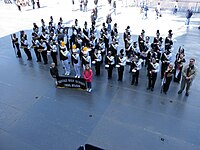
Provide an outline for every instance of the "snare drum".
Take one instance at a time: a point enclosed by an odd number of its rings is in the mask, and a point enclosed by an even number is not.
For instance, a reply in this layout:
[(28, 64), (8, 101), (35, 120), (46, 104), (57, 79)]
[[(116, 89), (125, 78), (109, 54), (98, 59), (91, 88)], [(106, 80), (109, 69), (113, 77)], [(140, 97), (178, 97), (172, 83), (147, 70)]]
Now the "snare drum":
[(92, 64), (96, 64), (96, 61), (92, 61)]
[(135, 73), (136, 71), (136, 69), (132, 69), (132, 72)]
[(119, 68), (121, 66), (118, 64), (114, 67)]
[(129, 59), (126, 61), (126, 65), (131, 65), (131, 61)]
[(51, 51), (47, 51), (47, 56), (50, 56), (51, 55)]
[(109, 65), (107, 63), (105, 66), (105, 69), (108, 69), (109, 67)]

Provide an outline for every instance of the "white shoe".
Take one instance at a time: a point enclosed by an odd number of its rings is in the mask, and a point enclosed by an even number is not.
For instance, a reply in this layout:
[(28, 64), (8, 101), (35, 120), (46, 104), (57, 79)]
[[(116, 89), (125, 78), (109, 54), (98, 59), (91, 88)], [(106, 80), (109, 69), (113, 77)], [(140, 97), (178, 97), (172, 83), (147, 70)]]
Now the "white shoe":
[(77, 78), (77, 76), (74, 77)]
[(93, 89), (89, 89), (88, 92), (91, 92), (92, 90)]
[(80, 76), (77, 77), (80, 78)]
[(88, 92), (89, 91), (88, 87), (86, 91)]

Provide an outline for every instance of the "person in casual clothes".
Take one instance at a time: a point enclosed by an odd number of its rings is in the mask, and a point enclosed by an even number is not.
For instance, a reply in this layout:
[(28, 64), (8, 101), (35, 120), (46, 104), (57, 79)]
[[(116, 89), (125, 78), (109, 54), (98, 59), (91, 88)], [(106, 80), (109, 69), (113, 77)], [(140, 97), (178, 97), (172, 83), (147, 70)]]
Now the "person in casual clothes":
[(181, 94), (182, 92), (185, 88), (186, 86), (186, 94), (184, 95), (189, 96), (189, 91), (193, 81), (197, 73), (197, 69), (195, 65), (194, 66), (195, 60), (194, 58), (191, 58), (189, 64), (184, 67), (183, 69), (182, 78), (180, 90), (179, 89), (178, 94)]
[(93, 74), (92, 70), (89, 65), (90, 64), (86, 64), (86, 67), (83, 73), (84, 78), (86, 82), (87, 90), (89, 92), (93, 91), (92, 90), (92, 78)]
[(51, 63), (50, 72), (51, 75), (54, 79), (56, 86), (57, 84), (57, 79), (55, 78), (59, 77), (59, 73), (57, 68), (55, 64), (56, 63)]
[(193, 13), (191, 9), (188, 9), (186, 12), (186, 20), (185, 25), (189, 25), (190, 21), (191, 16), (192, 18)]
[(36, 0), (37, 7), (40, 8), (40, 1), (38, 0)]
[(16, 0), (16, 4), (18, 8), (19, 11), (21, 11), (21, 5), (22, 5), (20, 1), (21, 0)]
[(149, 9), (148, 10), (148, 6), (147, 3), (144, 7), (144, 14), (143, 19), (147, 19), (148, 17), (147, 18), (147, 13)]
[(141, 70), (142, 66), (141, 67), (141, 62), (137, 56), (136, 55), (131, 64), (132, 79), (131, 85), (134, 85), (134, 83), (136, 87), (138, 85), (139, 71)]

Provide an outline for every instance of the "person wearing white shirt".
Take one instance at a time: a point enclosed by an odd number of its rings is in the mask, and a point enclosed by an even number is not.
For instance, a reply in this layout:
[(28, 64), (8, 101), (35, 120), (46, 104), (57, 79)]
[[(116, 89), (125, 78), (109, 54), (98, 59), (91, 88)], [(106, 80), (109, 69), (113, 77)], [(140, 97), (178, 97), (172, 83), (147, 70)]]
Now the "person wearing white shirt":
[(28, 43), (27, 36), (26, 34), (24, 37), (24, 39), (22, 43), (23, 43), (22, 47), (23, 47), (26, 54), (28, 58), (27, 60), (32, 60), (31, 52), (30, 51), (28, 47)]
[(131, 65), (132, 79), (131, 85), (135, 84), (136, 87), (138, 85), (139, 71), (140, 71), (142, 67), (142, 63), (141, 65), (142, 61), (142, 59), (139, 59), (136, 55)]
[(113, 67), (115, 63), (114, 56), (112, 56), (112, 52), (110, 51), (108, 51), (108, 54), (105, 59), (105, 64), (108, 65), (108, 69), (107, 67), (108, 73), (108, 79), (111, 79), (112, 77), (112, 73)]
[(53, 42), (51, 46), (51, 55), (52, 59), (56, 66), (57, 66), (57, 53), (58, 55), (57, 51), (58, 53), (58, 48), (56, 44), (56, 42)]
[(91, 57), (89, 56), (89, 52), (88, 51), (84, 51), (83, 54), (82, 58), (83, 70), (85, 70), (86, 64), (89, 64), (90, 69), (91, 67)]
[(118, 81), (122, 81), (123, 79), (124, 67), (126, 64), (126, 58), (123, 53), (120, 53), (118, 57), (118, 64), (119, 66), (116, 65), (117, 68), (118, 66)]
[(155, 58), (152, 58), (152, 62), (149, 64), (148, 73), (148, 85), (147, 90), (151, 89), (149, 90), (153, 91), (154, 89), (155, 83), (157, 78), (157, 74), (159, 71), (159, 66), (160, 68), (159, 63), (157, 63)]
[(102, 59), (101, 51), (99, 49), (98, 52), (96, 48), (95, 50), (94, 57), (95, 64), (96, 76), (99, 76), (100, 74), (100, 66)]
[(41, 39), (40, 42), (39, 51), (41, 51), (42, 59), (43, 57), (44, 64), (48, 64), (47, 51), (47, 47), (46, 42)]
[(71, 59), (71, 55), (69, 51), (66, 49), (65, 51), (61, 50), (60, 51), (63, 56), (64, 56), (63, 59), (63, 63), (65, 71), (65, 75), (69, 76), (71, 71), (70, 66)]

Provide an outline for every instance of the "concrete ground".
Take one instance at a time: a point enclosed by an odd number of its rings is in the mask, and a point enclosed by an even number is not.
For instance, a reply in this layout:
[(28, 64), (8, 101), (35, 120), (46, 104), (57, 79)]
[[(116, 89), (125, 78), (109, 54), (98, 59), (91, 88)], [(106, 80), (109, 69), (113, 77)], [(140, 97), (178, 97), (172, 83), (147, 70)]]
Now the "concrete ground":
[[(71, 3), (63, 0), (59, 1), (52, 1), (48, 4), (46, 0), (41, 1), (42, 8), (33, 10), (29, 7), (24, 9), (19, 13), (15, 5), (6, 5), (0, 2), (0, 16), (1, 20), (0, 27), (0, 66), (1, 70), (0, 81), (0, 150), (74, 150), (81, 145), (88, 143), (101, 147), (108, 150), (131, 150), (135, 149), (142, 150), (200, 150), (200, 102), (199, 100), (200, 76), (199, 72), (193, 83), (189, 97), (177, 94), (180, 85), (176, 83), (171, 83), (168, 95), (160, 94), (161, 79), (157, 79), (155, 90), (152, 92), (146, 90), (147, 79), (145, 73), (145, 67), (141, 71), (138, 87), (130, 85), (131, 77), (126, 66), (123, 82), (117, 82), (117, 70), (114, 71), (112, 80), (107, 80), (107, 73), (102, 65), (101, 76), (93, 78), (93, 89), (92, 93), (68, 88), (64, 89), (56, 89), (52, 79), (49, 74), (49, 64), (45, 65), (37, 62), (32, 50), (33, 61), (27, 61), (23, 51), (22, 59), (16, 58), (10, 40), (10, 34), (22, 30), (26, 30), (30, 38), (33, 21), (40, 25), (40, 19), (43, 18), (48, 22), (51, 15), (57, 20), (62, 16), (69, 25), (73, 24), (75, 18), (78, 18), (81, 26), (85, 20), (90, 21), (90, 16), (93, 6), (90, 2), (88, 13), (81, 13), (77, 10), (72, 12)], [(199, 58), (200, 54), (199, 50), (200, 44), (200, 31), (197, 27), (200, 23), (199, 14), (195, 14), (191, 20), (191, 24), (188, 28), (184, 24), (185, 19), (184, 14), (180, 13), (173, 17), (169, 11), (163, 11), (163, 17), (156, 20), (154, 11), (150, 9), (148, 19), (143, 20), (138, 8), (130, 7), (120, 7), (117, 11), (117, 15), (113, 17), (113, 21), (118, 23), (120, 33), (123, 33), (126, 26), (130, 24), (134, 40), (137, 40), (138, 35), (143, 28), (146, 32), (146, 35), (154, 36), (157, 29), (161, 31), (161, 36), (165, 37), (169, 29), (172, 29), (176, 40), (173, 53), (175, 54), (179, 46), (184, 45), (186, 53), (186, 57), (187, 63), (190, 56), (196, 58), (196, 65), (200, 68)], [(99, 7), (99, 15), (97, 24), (99, 29), (105, 19), (105, 15), (109, 12), (109, 8), (103, 2)], [(62, 73), (61, 64), (58, 70)], [(120, 41), (120, 48), (124, 44)]]

